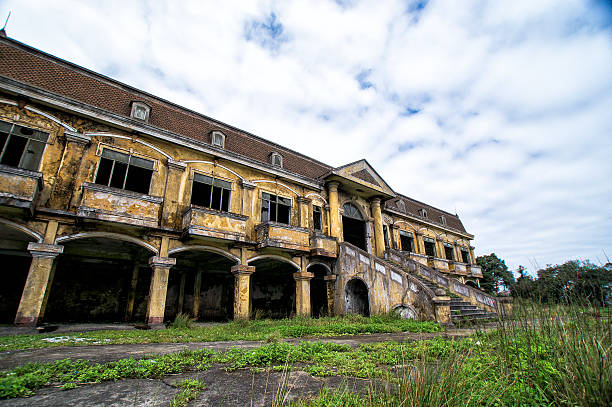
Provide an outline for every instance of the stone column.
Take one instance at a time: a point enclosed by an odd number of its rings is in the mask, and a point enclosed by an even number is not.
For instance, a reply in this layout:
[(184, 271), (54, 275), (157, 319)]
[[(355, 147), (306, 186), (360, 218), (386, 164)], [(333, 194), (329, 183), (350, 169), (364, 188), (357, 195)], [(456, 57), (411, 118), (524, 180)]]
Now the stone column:
[(436, 322), (445, 325), (452, 325), (450, 306), (451, 300), (449, 296), (447, 296), (443, 289), (436, 289), (435, 294), (436, 295), (433, 299), (435, 314)]
[(343, 241), (341, 231), (341, 224), (339, 212), (338, 194), (338, 190), (339, 182), (328, 182), (328, 191), (330, 219), (330, 235), (337, 238), (339, 242)]
[(335, 315), (335, 286), (337, 275), (325, 275), (324, 279), (326, 283), (328, 308), (328, 314), (330, 317)]
[(163, 227), (172, 228), (177, 228), (182, 221), (179, 211), (179, 194), (182, 183), (183, 175), (187, 165), (184, 163), (170, 159), (168, 159), (167, 164), (168, 169), (164, 198), (161, 223)]
[(35, 326), (38, 322), (46, 293), (49, 288), (49, 282), (54, 263), (55, 258), (63, 252), (63, 246), (43, 243), (30, 242), (28, 248), (32, 256), (32, 260), (29, 271), (15, 319), (15, 324), (25, 326)]
[(133, 313), (133, 309), (135, 300), (137, 286), (139, 271), (139, 266), (136, 262), (133, 266), (131, 282), (130, 283), (130, 290), (129, 288), (127, 303), (125, 316), (124, 321), (128, 322), (132, 320)]
[(394, 224), (392, 225), (391, 226), (391, 247), (395, 249), (396, 250), (400, 250), (399, 226)]
[(258, 217), (253, 215), (253, 210), (255, 209), (255, 205), (253, 203), (253, 193), (256, 187), (256, 184), (250, 183), (248, 181), (242, 180), (241, 182), (242, 192), (241, 215), (248, 216), (246, 223), (246, 232), (249, 237), (253, 238), (252, 234), (254, 230), (255, 221)]
[(415, 249), (415, 253), (420, 254), (425, 254), (424, 248), (424, 244), (422, 240), (422, 234), (418, 232), (414, 231)]
[(308, 229), (309, 227), (310, 220), (308, 208), (311, 202), (311, 200), (307, 198), (301, 197), (299, 197), (298, 200), (299, 205), (300, 227)]
[(203, 271), (199, 270), (196, 273), (194, 282), (193, 305), (193, 316), (196, 320), (197, 319), (199, 315), (200, 296), (201, 290), (202, 272)]
[(306, 271), (301, 271), (293, 274), (295, 280), (296, 286), (296, 311), (297, 315), (302, 316), (311, 316), (310, 286), (310, 281), (314, 276), (314, 274)]
[(235, 276), (234, 299), (234, 320), (243, 319), (249, 319), (250, 305), (250, 277), (255, 271), (255, 267), (246, 265), (236, 265), (231, 268), (231, 272)]
[(74, 180), (79, 179), (84, 155), (91, 142), (91, 137), (84, 134), (70, 131), (66, 129), (64, 133), (66, 144), (60, 159), (61, 165), (60, 170), (53, 183), (53, 190), (50, 195), (49, 207), (58, 208), (74, 208), (80, 205), (82, 190), (80, 186), (76, 190)]
[(167, 290), (169, 273), (171, 267), (175, 265), (177, 259), (165, 257), (156, 256), (149, 258), (149, 264), (152, 270), (148, 307), (146, 320), (149, 325), (159, 325), (163, 323)]
[(377, 257), (383, 258), (385, 249), (383, 230), (382, 216), (381, 209), (381, 202), (380, 198), (375, 198), (371, 200), (371, 206), (373, 217), (374, 228), (375, 246), (375, 253)]
[(469, 255), (470, 259), (469, 260), (469, 264), (476, 264), (476, 261), (473, 250), (475, 249), (475, 247), (470, 245), (469, 248)]
[(445, 253), (443, 242), (443, 240), (438, 238), (435, 239), (436, 245), (436, 249), (437, 255), (436, 257), (443, 259), (445, 259), (446, 258)]

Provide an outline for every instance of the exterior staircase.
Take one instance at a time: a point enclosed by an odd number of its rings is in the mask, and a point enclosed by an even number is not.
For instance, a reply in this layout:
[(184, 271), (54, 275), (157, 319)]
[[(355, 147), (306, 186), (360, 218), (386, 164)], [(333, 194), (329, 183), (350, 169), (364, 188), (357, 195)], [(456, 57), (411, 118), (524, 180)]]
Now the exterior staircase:
[(443, 287), (427, 280), (419, 275), (414, 276), (434, 292), (438, 289), (443, 289), (451, 298), (451, 302), (450, 306), (451, 312), (451, 317), (453, 321), (459, 323), (472, 322), (472, 323), (485, 320), (493, 319), (497, 319), (497, 314), (495, 313), (484, 310), (475, 305), (463, 300), (455, 294), (451, 293)]

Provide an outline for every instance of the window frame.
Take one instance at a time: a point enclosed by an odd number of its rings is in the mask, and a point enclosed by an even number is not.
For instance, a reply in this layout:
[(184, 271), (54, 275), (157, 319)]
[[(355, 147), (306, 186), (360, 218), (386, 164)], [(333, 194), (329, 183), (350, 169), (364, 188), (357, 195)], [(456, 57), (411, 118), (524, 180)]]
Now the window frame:
[[(132, 101), (131, 104), (131, 108), (130, 117), (137, 120), (148, 123), (150, 119), (151, 109), (152, 111), (151, 106), (143, 102), (139, 101)], [(141, 118), (137, 117), (137, 111), (140, 109), (144, 109), (145, 113), (145, 117)]]
[[(50, 134), (47, 132), (18, 124), (2, 120), (1, 122), (10, 126), (10, 128), (7, 132), (7, 137), (0, 151), (0, 164), (15, 168), (18, 168), (29, 171), (39, 172), (44, 154), (47, 146)], [(10, 143), (13, 137), (17, 137), (26, 140), (25, 144), (23, 148), (17, 166), (3, 163), (2, 162)], [(32, 142), (41, 144), (36, 147), (41, 151), (33, 153), (39, 154), (35, 168), (28, 168), (24, 167), (24, 160)], [(32, 131), (32, 135), (18, 134), (14, 131), (18, 128)], [(38, 132), (39, 137), (28, 137), (33, 135)], [(45, 140), (41, 140), (43, 137)]]
[[(94, 183), (98, 185), (121, 190), (150, 195), (151, 190), (151, 186), (153, 182), (153, 175), (156, 171), (157, 167), (157, 161), (154, 159), (127, 151), (108, 147), (104, 145), (100, 144), (98, 148), (99, 152), (96, 154), (99, 158), (94, 178)], [(151, 175), (146, 193), (131, 190), (125, 188), (130, 166), (131, 165), (141, 168), (141, 166), (131, 164), (132, 157), (142, 160), (152, 162), (152, 169), (144, 168), (151, 171)], [(123, 177), (123, 183), (121, 188), (111, 186), (110, 184), (112, 180), (115, 166), (117, 160), (103, 156), (105, 150), (106, 150), (128, 156), (127, 168)], [(113, 162), (107, 184), (98, 183), (98, 177), (102, 159), (109, 160)]]
[[(291, 220), (293, 208), (293, 199), (279, 195), (264, 191), (261, 191), (260, 201), (261, 203), (260, 219), (262, 223), (267, 222), (273, 222), (282, 224), (291, 225)], [(272, 220), (271, 217), (270, 204), (268, 206), (268, 219), (264, 219), (263, 212), (264, 214), (264, 201), (266, 200), (263, 195), (268, 195), (276, 198), (275, 205), (276, 203), (276, 212), (275, 216), (276, 220)], [(286, 223), (278, 221), (278, 213), (279, 205), (288, 206), (288, 222)], [(284, 203), (279, 203), (279, 198), (284, 199), (289, 201), (289, 206)], [(268, 200), (269, 204), (273, 202)]]
[[(225, 213), (231, 213), (231, 208), (232, 196), (234, 188), (234, 184), (231, 180), (224, 178), (220, 177), (216, 177), (211, 174), (203, 173), (204, 172), (193, 171), (192, 176), (191, 188), (190, 205), (198, 206), (204, 208)], [(199, 183), (211, 186), (210, 191), (209, 202), (210, 206), (202, 205), (193, 202), (193, 188), (195, 183)], [(214, 188), (216, 187), (221, 188), (221, 197), (219, 203), (219, 209), (213, 208), (213, 202)], [(223, 191), (224, 189), (229, 191), (229, 195), (227, 201), (227, 211), (223, 209)], [(211, 179), (211, 184), (196, 180), (197, 176), (207, 177)], [(215, 185), (216, 180), (229, 184), (229, 189), (222, 186)]]
[[(323, 210), (321, 206), (317, 205), (313, 205), (313, 211), (312, 209), (313, 219), (313, 230), (315, 231), (322, 232), (323, 230)], [(315, 213), (318, 213), (318, 220), (319, 226), (317, 229), (317, 224), (316, 220)]]
[[(404, 231), (405, 230), (401, 230), (399, 231), (400, 241), (401, 251), (405, 251), (411, 253), (415, 253), (415, 245), (416, 241), (412, 232)], [(409, 250), (404, 249), (403, 241), (402, 237), (409, 240), (410, 244)]]
[(428, 218), (427, 210), (423, 208), (422, 208), (420, 209), (419, 210), (419, 215), (424, 218)]
[[(225, 134), (220, 131), (212, 131), (211, 134), (211, 145), (215, 147), (221, 148), (225, 148), (225, 141), (226, 137)], [(221, 143), (221, 144), (214, 143), (217, 137), (220, 137)]]
[[(283, 157), (280, 153), (276, 152), (272, 152), (270, 155), (270, 161), (271, 163), (274, 167), (283, 168)], [(277, 157), (279, 161), (278, 165), (275, 161)]]

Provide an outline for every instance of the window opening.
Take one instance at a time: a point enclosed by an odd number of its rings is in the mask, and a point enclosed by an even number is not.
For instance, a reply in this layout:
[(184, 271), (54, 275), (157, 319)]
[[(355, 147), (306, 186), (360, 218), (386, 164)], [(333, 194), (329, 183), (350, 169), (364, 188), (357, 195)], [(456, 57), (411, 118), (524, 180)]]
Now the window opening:
[(424, 245), (425, 249), (425, 255), (434, 257), (436, 256), (435, 243), (433, 239), (429, 238), (423, 238)]
[(401, 250), (404, 251), (411, 252), (415, 252), (414, 247), (414, 242), (412, 233), (401, 230), (400, 231), (400, 236)]
[(214, 131), (213, 133), (212, 131), (212, 144), (215, 146), (223, 148), (224, 146), (225, 137), (224, 134), (218, 131)]
[(155, 162), (105, 148), (102, 152), (96, 177), (95, 183), (115, 188), (123, 189), (148, 195)]
[(465, 263), (470, 263), (469, 258), (469, 252), (467, 250), (463, 249), (459, 250), (461, 251), (462, 261)]
[(225, 212), (229, 212), (231, 196), (232, 184), (229, 182), (198, 173), (194, 173), (194, 177), (192, 185), (192, 189), (191, 204), (208, 208)]
[(279, 196), (267, 193), (262, 193), (262, 197), (261, 222), (271, 221), (286, 224), (290, 223), (291, 199), (280, 197)]
[(446, 224), (446, 218), (444, 216), (440, 216), (440, 223), (445, 226), (446, 226), (447, 222)]
[(405, 212), (406, 212), (406, 207), (404, 201), (400, 200), (397, 202), (397, 206), (400, 211)]
[(445, 258), (448, 260), (454, 260), (454, 257), (452, 245), (445, 243), (444, 244)]
[(0, 122), (0, 164), (16, 167), (33, 171), (37, 171), (44, 151), (44, 149), (49, 134), (14, 124), (4, 122)]
[(276, 153), (272, 153), (271, 156), (271, 161), (272, 165), (279, 167), (281, 167), (283, 166), (283, 162), (282, 157), (280, 154)]
[(322, 231), (322, 210), (321, 206), (313, 205), (313, 227), (315, 231)]
[(425, 218), (427, 218), (427, 211), (424, 209), (419, 209), (419, 215)]
[(146, 104), (142, 102), (133, 101), (132, 104), (131, 117), (140, 120), (147, 122), (148, 122), (151, 108)]
[(387, 249), (390, 245), (389, 244), (388, 229), (387, 225), (383, 225), (383, 232), (384, 244)]

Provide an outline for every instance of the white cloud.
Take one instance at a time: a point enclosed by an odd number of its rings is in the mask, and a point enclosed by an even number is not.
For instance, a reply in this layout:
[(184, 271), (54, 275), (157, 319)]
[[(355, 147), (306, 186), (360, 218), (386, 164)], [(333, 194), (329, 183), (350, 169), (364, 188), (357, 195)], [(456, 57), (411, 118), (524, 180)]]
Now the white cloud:
[(465, 1), (458, 5), (432, 0), (422, 10), (410, 12), (418, 2), (390, 1), (358, 1), (341, 4), (331, 1), (205, 2), (85, 2), (63, 1), (50, 2), (6, 1), (0, 4), (0, 15), (13, 11), (6, 31), (13, 38), (284, 145), (335, 166), (365, 157), (396, 190), (451, 212), (457, 209), (467, 229), (476, 235), (477, 254), (496, 252), (512, 266), (555, 263), (574, 258), (602, 259), (602, 249), (612, 254), (611, 156), (612, 64), (611, 8), (605, 2), (590, 0), (547, 1), (520, 0), (509, 2)]

